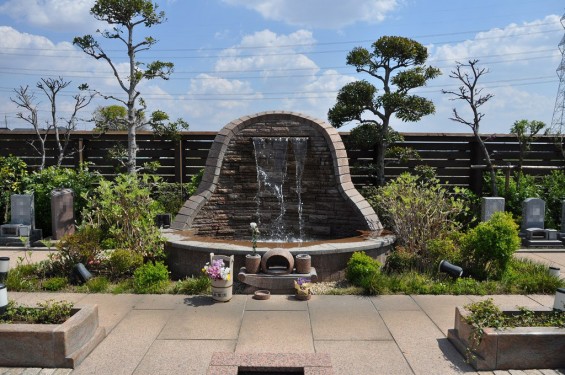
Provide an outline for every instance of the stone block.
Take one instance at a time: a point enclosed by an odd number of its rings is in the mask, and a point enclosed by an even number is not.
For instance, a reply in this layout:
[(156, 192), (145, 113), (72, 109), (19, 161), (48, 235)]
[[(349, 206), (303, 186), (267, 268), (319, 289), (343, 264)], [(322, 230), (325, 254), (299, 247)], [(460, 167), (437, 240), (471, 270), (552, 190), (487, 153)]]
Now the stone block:
[(495, 212), (503, 212), (505, 208), (505, 199), (500, 197), (482, 197), (481, 200), (481, 221), (488, 221)]

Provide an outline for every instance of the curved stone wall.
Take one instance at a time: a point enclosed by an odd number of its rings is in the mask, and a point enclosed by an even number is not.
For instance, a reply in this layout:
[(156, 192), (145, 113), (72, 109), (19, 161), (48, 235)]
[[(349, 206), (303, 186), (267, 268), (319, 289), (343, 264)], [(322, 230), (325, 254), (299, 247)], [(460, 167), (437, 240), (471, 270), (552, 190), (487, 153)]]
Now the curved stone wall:
[[(358, 230), (381, 230), (382, 226), (375, 212), (355, 188), (350, 177), (347, 154), (339, 133), (329, 124), (297, 113), (277, 111), (260, 113), (240, 118), (229, 123), (217, 135), (209, 153), (203, 178), (196, 194), (187, 200), (172, 224), (172, 228), (180, 230), (192, 228), (197, 230), (198, 235), (227, 239), (249, 238), (249, 222), (267, 219), (257, 217), (257, 175), (252, 137), (308, 137), (308, 148), (302, 181), (302, 192), (304, 232), (305, 238), (317, 239), (350, 237), (356, 235)], [(285, 185), (285, 195), (290, 197), (296, 194), (295, 162), (289, 154), (287, 181)], [(289, 200), (284, 225), (292, 230), (297, 224), (297, 203)], [(272, 202), (263, 204), (267, 209)], [(292, 154), (292, 147), (288, 152)]]

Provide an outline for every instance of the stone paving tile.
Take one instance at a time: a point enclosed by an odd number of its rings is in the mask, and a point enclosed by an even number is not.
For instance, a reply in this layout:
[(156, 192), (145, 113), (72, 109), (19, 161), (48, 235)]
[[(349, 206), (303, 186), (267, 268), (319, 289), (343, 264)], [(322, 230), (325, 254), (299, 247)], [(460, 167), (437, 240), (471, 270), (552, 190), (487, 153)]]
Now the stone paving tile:
[(463, 357), (448, 341), (440, 330), (423, 311), (380, 311), (381, 315), (388, 328), (394, 337), (397, 344), (404, 355), (415, 374), (436, 374), (441, 375), (467, 373), (475, 373), (471, 366), (466, 363)]
[(231, 340), (236, 340), (240, 329), (246, 302), (246, 298), (234, 298), (227, 303), (213, 303), (208, 305), (194, 306), (185, 305), (176, 309), (159, 335), (157, 339), (190, 339), (194, 340), (197, 339), (204, 340), (208, 339)]
[(391, 341), (315, 341), (314, 345), (317, 353), (330, 353), (334, 375), (375, 375), (379, 374), (388, 375), (395, 375), (414, 374), (414, 373), (395, 342)]
[(414, 295), (411, 296), (414, 300), (430, 318), (441, 330), (445, 336), (447, 334), (447, 330), (454, 327), (455, 311), (455, 307), (466, 305), (472, 301), (466, 296), (440, 295)]
[(314, 347), (309, 315), (307, 311), (246, 311), (244, 315), (235, 352), (290, 353), (314, 353)]
[(388, 310), (395, 310), (399, 311), (408, 310), (421, 310), (420, 306), (416, 303), (412, 297), (407, 295), (385, 295), (381, 296), (370, 297), (370, 299), (377, 310), (381, 311)]
[(134, 372), (135, 375), (165, 375), (178, 374), (199, 375), (206, 374), (213, 352), (234, 352), (237, 341), (231, 340), (156, 340)]
[(73, 372), (74, 375), (87, 374), (99, 375), (102, 374), (110, 374), (114, 375), (125, 374), (132, 374), (135, 369), (143, 358), (166, 323), (172, 313), (170, 310), (156, 310), (138, 311), (132, 310), (120, 323), (91, 353)]
[(139, 299), (133, 308), (136, 310), (172, 310), (180, 307), (184, 305), (186, 296), (182, 295), (144, 295), (143, 298)]
[(313, 296), (311, 300), (308, 302), (312, 325), (312, 329), (315, 340), (392, 340), (390, 333), (384, 324), (382, 319), (369, 298), (356, 296)]
[(308, 309), (308, 303), (296, 299), (292, 296), (288, 295), (271, 295), (268, 300), (256, 300), (251, 295), (247, 297), (247, 302), (245, 308), (246, 311), (250, 311), (254, 310), (259, 311), (304, 311)]
[(106, 329), (108, 334), (133, 308), (137, 301), (138, 301), (143, 297), (139, 295), (127, 294), (114, 295), (110, 294), (89, 294), (75, 305), (79, 306), (89, 304), (94, 304), (98, 305), (99, 324)]

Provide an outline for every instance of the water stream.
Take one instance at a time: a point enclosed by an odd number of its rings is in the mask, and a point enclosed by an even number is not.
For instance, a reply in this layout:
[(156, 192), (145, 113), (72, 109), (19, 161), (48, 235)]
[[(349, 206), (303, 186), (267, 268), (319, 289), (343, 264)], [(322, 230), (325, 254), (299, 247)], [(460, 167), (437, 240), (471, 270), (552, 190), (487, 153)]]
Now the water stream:
[[(302, 178), (307, 150), (307, 138), (290, 137), (254, 137), (253, 142), (255, 153), (258, 187), (256, 197), (258, 225), (262, 231), (262, 240), (267, 240), (281, 242), (298, 242), (303, 240), (303, 228), (304, 224), (302, 213)], [(285, 222), (287, 210), (284, 192), (284, 185), (287, 178), (287, 160), (288, 148), (289, 141), (293, 147), (296, 169), (295, 173), (299, 232), (294, 234), (291, 228), (286, 228)], [(268, 207), (262, 199), (273, 195), (278, 203), (276, 208)], [(276, 217), (268, 222), (263, 222), (267, 210), (275, 213)]]

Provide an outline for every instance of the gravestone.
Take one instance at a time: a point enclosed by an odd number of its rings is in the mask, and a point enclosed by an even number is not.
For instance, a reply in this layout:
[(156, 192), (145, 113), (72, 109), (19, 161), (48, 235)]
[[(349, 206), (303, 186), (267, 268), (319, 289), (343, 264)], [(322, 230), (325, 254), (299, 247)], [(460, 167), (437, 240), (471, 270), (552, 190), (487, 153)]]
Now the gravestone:
[(35, 226), (34, 198), (33, 194), (15, 194), (11, 196), (11, 224), (19, 224), (29, 226), (33, 229)]
[(523, 238), (523, 245), (528, 247), (532, 246), (537, 247), (562, 247), (562, 242), (557, 239), (557, 229), (544, 229), (545, 207), (545, 203), (542, 199), (536, 198), (528, 198), (523, 202), (522, 219), (521, 232), (520, 234)]
[(545, 206), (545, 202), (541, 199), (537, 198), (528, 198), (523, 201), (522, 218), (522, 224), (521, 229), (523, 233), (528, 229), (534, 228), (539, 229), (544, 229)]
[(500, 197), (482, 197), (481, 200), (481, 221), (484, 222), (489, 220), (494, 213), (499, 212), (503, 212), (505, 208), (505, 199)]
[(51, 206), (52, 228), (52, 239), (58, 240), (67, 235), (73, 234), (75, 231), (75, 220), (73, 202), (74, 204), (74, 193), (72, 189), (56, 189), (51, 192)]

